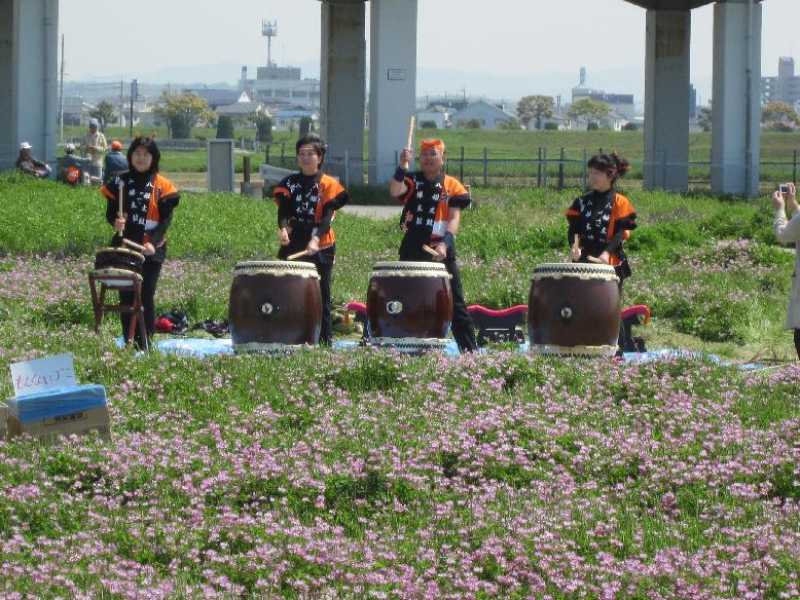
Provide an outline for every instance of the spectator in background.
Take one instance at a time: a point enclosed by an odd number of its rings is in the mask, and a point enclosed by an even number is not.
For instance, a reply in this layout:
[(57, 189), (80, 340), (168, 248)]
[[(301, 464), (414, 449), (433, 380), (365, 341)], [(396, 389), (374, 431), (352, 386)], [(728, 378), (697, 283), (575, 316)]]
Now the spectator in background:
[(93, 180), (99, 183), (102, 181), (103, 173), (103, 158), (108, 146), (105, 136), (98, 130), (99, 124), (98, 120), (93, 118), (89, 124), (89, 131), (84, 138), (82, 146), (84, 151), (90, 162), (88, 171)]
[[(797, 353), (800, 360), (800, 206), (797, 201), (796, 187), (792, 182), (780, 186), (779, 190), (774, 193), (772, 200), (775, 211), (774, 224), (774, 232), (778, 241), (785, 244), (796, 243), (796, 256), (795, 269), (792, 279), (792, 287), (786, 321), (786, 328), (794, 330), (794, 340)], [(787, 219), (787, 207), (789, 214)]]
[(59, 161), (57, 176), (58, 180), (71, 185), (78, 185), (84, 183), (83, 166), (84, 161), (75, 156), (75, 145), (71, 143), (67, 143), (64, 147), (64, 155)]
[(111, 151), (106, 155), (104, 163), (104, 177), (106, 182), (114, 178), (115, 176), (128, 170), (128, 164), (126, 156), (122, 151), (122, 143), (118, 140), (113, 140), (111, 144)]
[(20, 146), (19, 154), (16, 163), (16, 168), (21, 172), (39, 178), (48, 178), (51, 172), (51, 168), (45, 163), (34, 158), (32, 154), (32, 148), (31, 144), (27, 142), (23, 142)]

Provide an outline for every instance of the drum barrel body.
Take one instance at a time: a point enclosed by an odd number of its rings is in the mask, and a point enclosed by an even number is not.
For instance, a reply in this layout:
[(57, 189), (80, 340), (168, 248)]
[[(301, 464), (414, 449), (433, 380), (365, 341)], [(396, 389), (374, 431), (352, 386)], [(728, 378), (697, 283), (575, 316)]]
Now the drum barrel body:
[(116, 269), (132, 271), (141, 275), (145, 258), (143, 254), (126, 248), (119, 248), (109, 247), (100, 249), (96, 252), (94, 267), (95, 270)]
[(560, 354), (595, 355), (612, 355), (616, 352), (620, 326), (620, 296), (617, 278), (612, 267), (604, 265), (588, 265), (582, 264), (551, 264), (541, 265), (535, 269), (531, 285), (529, 299), (528, 324), (530, 345), (533, 352)]
[(316, 345), (319, 341), (322, 305), (318, 274), (312, 263), (292, 263), (277, 261), (239, 263), (234, 270), (234, 277), (230, 291), (229, 317), (233, 346), (236, 351), (267, 350), (275, 346)]
[(368, 334), (371, 338), (424, 339), (442, 339), (447, 337), (453, 314), (453, 300), (449, 274), (443, 265), (435, 263), (388, 262), (376, 264), (370, 280), (367, 297)]

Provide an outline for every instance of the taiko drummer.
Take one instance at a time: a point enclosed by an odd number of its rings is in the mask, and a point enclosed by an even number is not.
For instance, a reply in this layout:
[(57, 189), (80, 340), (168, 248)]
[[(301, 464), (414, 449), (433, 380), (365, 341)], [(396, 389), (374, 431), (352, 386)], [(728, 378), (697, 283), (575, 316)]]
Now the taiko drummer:
[(588, 176), (590, 192), (576, 199), (566, 213), (568, 224), (568, 238), (571, 246), (570, 259), (574, 262), (588, 262), (608, 264), (614, 267), (622, 286), (622, 281), (631, 275), (631, 269), (623, 248), (625, 240), (629, 239), (632, 230), (636, 228), (636, 212), (628, 198), (616, 190), (616, 182), (630, 170), (629, 162), (613, 153), (595, 155), (588, 162)]
[[(155, 329), (155, 291), (163, 263), (166, 257), (167, 243), (166, 233), (172, 221), (173, 212), (180, 199), (178, 191), (171, 181), (159, 173), (160, 152), (154, 139), (140, 136), (133, 140), (127, 152), (128, 171), (120, 173), (107, 181), (101, 188), (101, 192), (107, 199), (106, 219), (123, 238), (142, 246), (145, 257), (142, 274), (142, 300), (147, 337), (151, 339)], [(123, 335), (128, 343), (130, 314), (121, 313)], [(129, 305), (133, 303), (133, 292), (120, 292), (120, 303)], [(149, 344), (143, 339), (141, 331), (137, 330), (136, 341), (139, 348), (148, 348)], [(118, 234), (112, 243), (119, 246), (120, 238)], [(120, 216), (120, 194), (122, 198), (122, 213)]]
[(404, 202), (401, 223), (404, 233), (399, 253), (400, 261), (428, 261), (435, 260), (443, 263), (452, 277), (453, 311), (452, 332), (461, 351), (475, 351), (477, 347), (472, 321), (466, 307), (456, 259), (455, 238), (458, 233), (461, 219), (461, 211), (471, 204), (470, 194), (460, 181), (444, 173), (445, 145), (441, 139), (422, 140), (420, 151), (420, 171), (409, 171), (413, 155), (412, 148), (405, 148), (400, 154), (400, 163), (390, 184), (390, 194)]
[(331, 286), (335, 255), (335, 235), (331, 224), (337, 211), (347, 203), (349, 196), (344, 187), (334, 178), (322, 173), (321, 169), (325, 158), (326, 146), (320, 137), (314, 134), (308, 134), (296, 142), (297, 162), (300, 170), (282, 180), (272, 191), (278, 208), (278, 235), (280, 246), (278, 258), (285, 260), (292, 256), (302, 254), (301, 260), (314, 263), (319, 274), (322, 299), (322, 316), (320, 343), (329, 346), (332, 341), (332, 330), (331, 311), (332, 307)]

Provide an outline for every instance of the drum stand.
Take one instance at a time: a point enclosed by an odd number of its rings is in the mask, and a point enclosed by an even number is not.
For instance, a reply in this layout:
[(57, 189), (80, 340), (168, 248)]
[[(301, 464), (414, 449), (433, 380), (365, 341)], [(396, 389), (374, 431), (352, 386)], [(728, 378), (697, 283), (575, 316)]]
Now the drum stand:
[[(142, 335), (145, 350), (149, 349), (149, 342), (145, 325), (142, 298), (142, 276), (137, 273), (120, 269), (102, 269), (89, 272), (89, 280), (95, 319), (94, 333), (99, 333), (99, 329), (106, 312), (115, 312), (132, 315), (128, 329), (128, 342), (134, 341), (137, 325)], [(105, 304), (105, 296), (108, 289), (133, 292), (133, 304), (129, 305), (120, 304)], [(97, 288), (98, 283), (100, 287), (99, 294)]]

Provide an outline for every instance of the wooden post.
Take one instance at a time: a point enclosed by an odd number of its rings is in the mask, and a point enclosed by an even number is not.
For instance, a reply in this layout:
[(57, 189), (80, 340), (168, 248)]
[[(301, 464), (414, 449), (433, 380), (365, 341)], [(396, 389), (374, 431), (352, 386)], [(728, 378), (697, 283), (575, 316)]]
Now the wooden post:
[(588, 154), (586, 149), (584, 147), (583, 154), (583, 180), (582, 182), (584, 191), (587, 187), (588, 183)]
[(267, 142), (266, 146), (265, 155), (265, 164), (269, 164), (270, 162), (270, 152), (271, 144)]
[(562, 147), (560, 151), (559, 173), (558, 180), (558, 189), (563, 191), (565, 180), (565, 163), (564, 165), (565, 157), (565, 149)]
[(538, 149), (537, 173), (537, 187), (542, 187), (542, 149), (540, 146)]
[(484, 146), (483, 153), (483, 172), (484, 186), (488, 186), (488, 148)]
[(243, 157), (243, 179), (244, 183), (250, 183), (251, 167), (251, 158), (248, 154)]
[(546, 188), (548, 184), (548, 171), (547, 150), (546, 146), (543, 150), (544, 169), (543, 182), (543, 186)]

